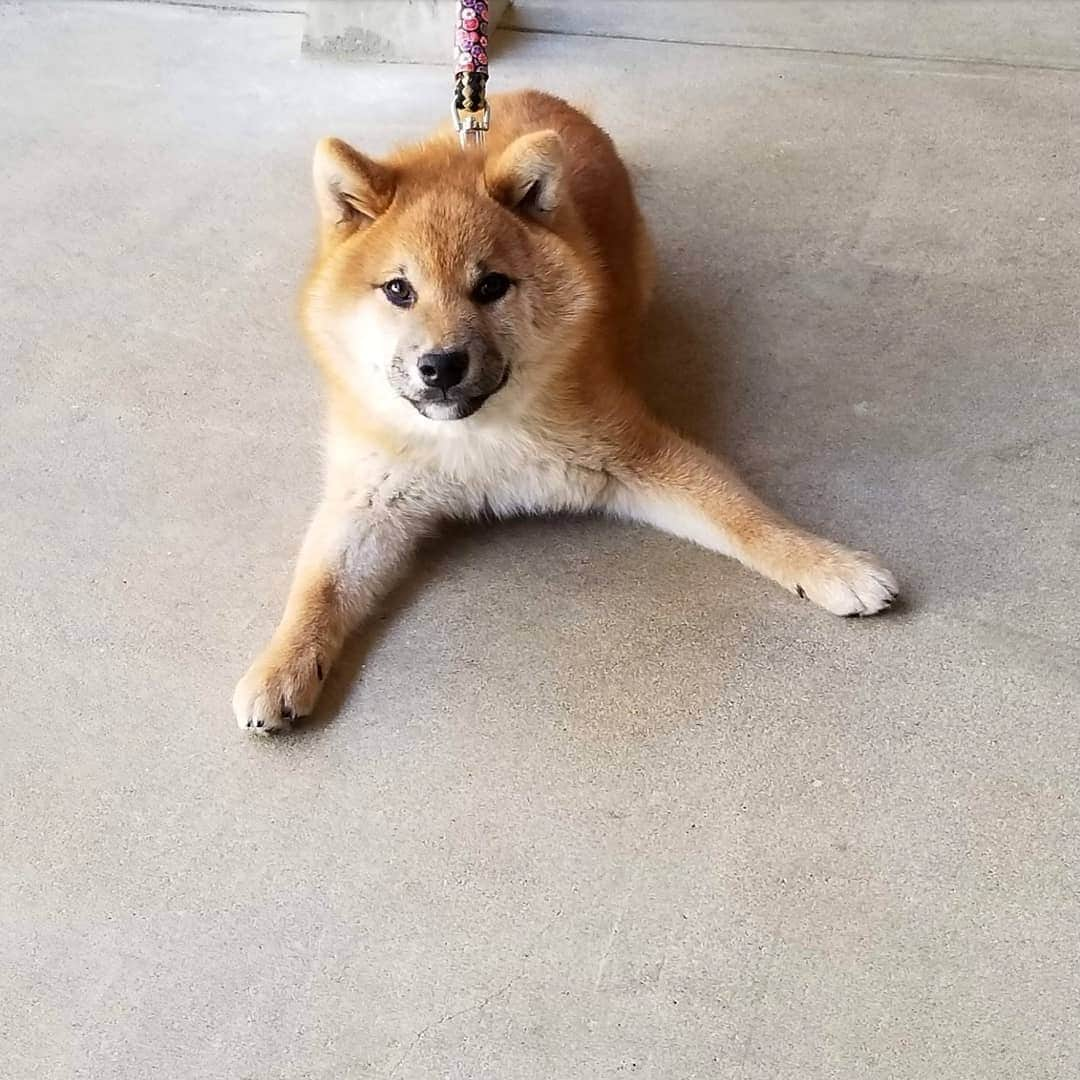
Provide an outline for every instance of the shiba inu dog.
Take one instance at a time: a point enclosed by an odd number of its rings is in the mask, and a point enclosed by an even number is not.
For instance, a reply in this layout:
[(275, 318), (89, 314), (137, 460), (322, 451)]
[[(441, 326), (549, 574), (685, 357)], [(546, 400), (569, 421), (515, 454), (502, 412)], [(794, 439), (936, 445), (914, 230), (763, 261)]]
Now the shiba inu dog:
[(727, 465), (654, 418), (628, 385), (627, 372), (651, 286), (651, 247), (624, 167), (606, 133), (564, 101), (538, 92), (521, 92), (493, 100), (495, 121), (485, 147), (462, 149), (450, 129), (379, 162), (335, 139), (321, 141), (314, 157), (314, 179), (320, 222), (317, 256), (304, 293), (301, 322), (328, 387), (326, 491), (305, 539), (282, 620), (270, 642), (238, 684), (232, 704), (240, 727), (267, 734), (310, 712), (346, 637), (405, 568), (416, 543), (446, 520), (557, 511), (599, 511), (658, 527), (739, 560), (797, 595), (839, 615), (869, 615), (888, 607), (897, 594), (896, 579), (872, 557), (819, 538), (789, 522), (750, 492)]

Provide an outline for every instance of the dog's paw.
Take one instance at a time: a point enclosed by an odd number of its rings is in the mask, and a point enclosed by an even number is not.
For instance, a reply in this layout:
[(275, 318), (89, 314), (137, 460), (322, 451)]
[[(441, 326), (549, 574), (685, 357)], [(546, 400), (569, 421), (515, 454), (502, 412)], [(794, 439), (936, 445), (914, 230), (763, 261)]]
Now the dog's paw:
[(292, 722), (310, 714), (318, 697), (325, 672), (316, 648), (311, 645), (279, 647), (272, 643), (254, 663), (237, 685), (233, 698), (233, 710), (239, 727), (263, 735), (288, 728)]
[(791, 573), (789, 588), (799, 596), (812, 601), (833, 614), (844, 616), (866, 616), (885, 610), (894, 602), (900, 590), (895, 576), (868, 553), (852, 551), (837, 545), (822, 543), (821, 547)]

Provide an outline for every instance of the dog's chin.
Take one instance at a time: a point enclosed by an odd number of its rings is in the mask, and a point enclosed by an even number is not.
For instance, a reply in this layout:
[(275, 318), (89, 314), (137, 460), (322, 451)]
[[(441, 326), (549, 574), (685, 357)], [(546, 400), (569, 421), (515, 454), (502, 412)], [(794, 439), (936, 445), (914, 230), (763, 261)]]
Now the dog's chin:
[(482, 407), (490, 395), (486, 394), (470, 397), (429, 399), (405, 398), (425, 418), (435, 421), (447, 421), (462, 420), (472, 415)]

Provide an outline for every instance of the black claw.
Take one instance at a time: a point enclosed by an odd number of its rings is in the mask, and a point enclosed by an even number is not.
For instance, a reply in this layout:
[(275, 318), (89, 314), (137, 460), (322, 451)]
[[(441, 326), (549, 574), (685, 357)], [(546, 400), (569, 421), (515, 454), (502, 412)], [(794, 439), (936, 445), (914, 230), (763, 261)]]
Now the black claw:
[(317, 659), (316, 664), (317, 679), (321, 682), (324, 676), (323, 669), (321, 664)]
[(257, 728), (263, 728), (264, 726), (264, 721), (262, 720), (258, 720), (255, 724), (256, 729)]
[(806, 594), (804, 590), (801, 585), (797, 584), (795, 590), (800, 599), (806, 599)]

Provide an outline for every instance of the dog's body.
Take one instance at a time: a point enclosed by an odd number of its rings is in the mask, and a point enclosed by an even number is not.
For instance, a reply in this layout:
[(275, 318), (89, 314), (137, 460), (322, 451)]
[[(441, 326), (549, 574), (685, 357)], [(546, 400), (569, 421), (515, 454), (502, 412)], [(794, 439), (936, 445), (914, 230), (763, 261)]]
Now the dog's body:
[(727, 466), (654, 419), (630, 389), (625, 370), (636, 354), (639, 323), (651, 288), (650, 248), (627, 174), (608, 137), (586, 117), (555, 97), (527, 91), (494, 101), (495, 122), (485, 148), (462, 150), (449, 129), (378, 164), (335, 140), (323, 140), (315, 157), (315, 180), (321, 220), (319, 251), (302, 306), (305, 331), (329, 385), (326, 493), (305, 540), (283, 619), (269, 645), (237, 686), (233, 707), (240, 726), (267, 733), (310, 711), (341, 645), (405, 565), (418, 540), (448, 519), (552, 511), (602, 511), (651, 524), (729, 555), (836, 614), (870, 614), (890, 605), (896, 581), (871, 557), (817, 538), (783, 519), (749, 492)]

